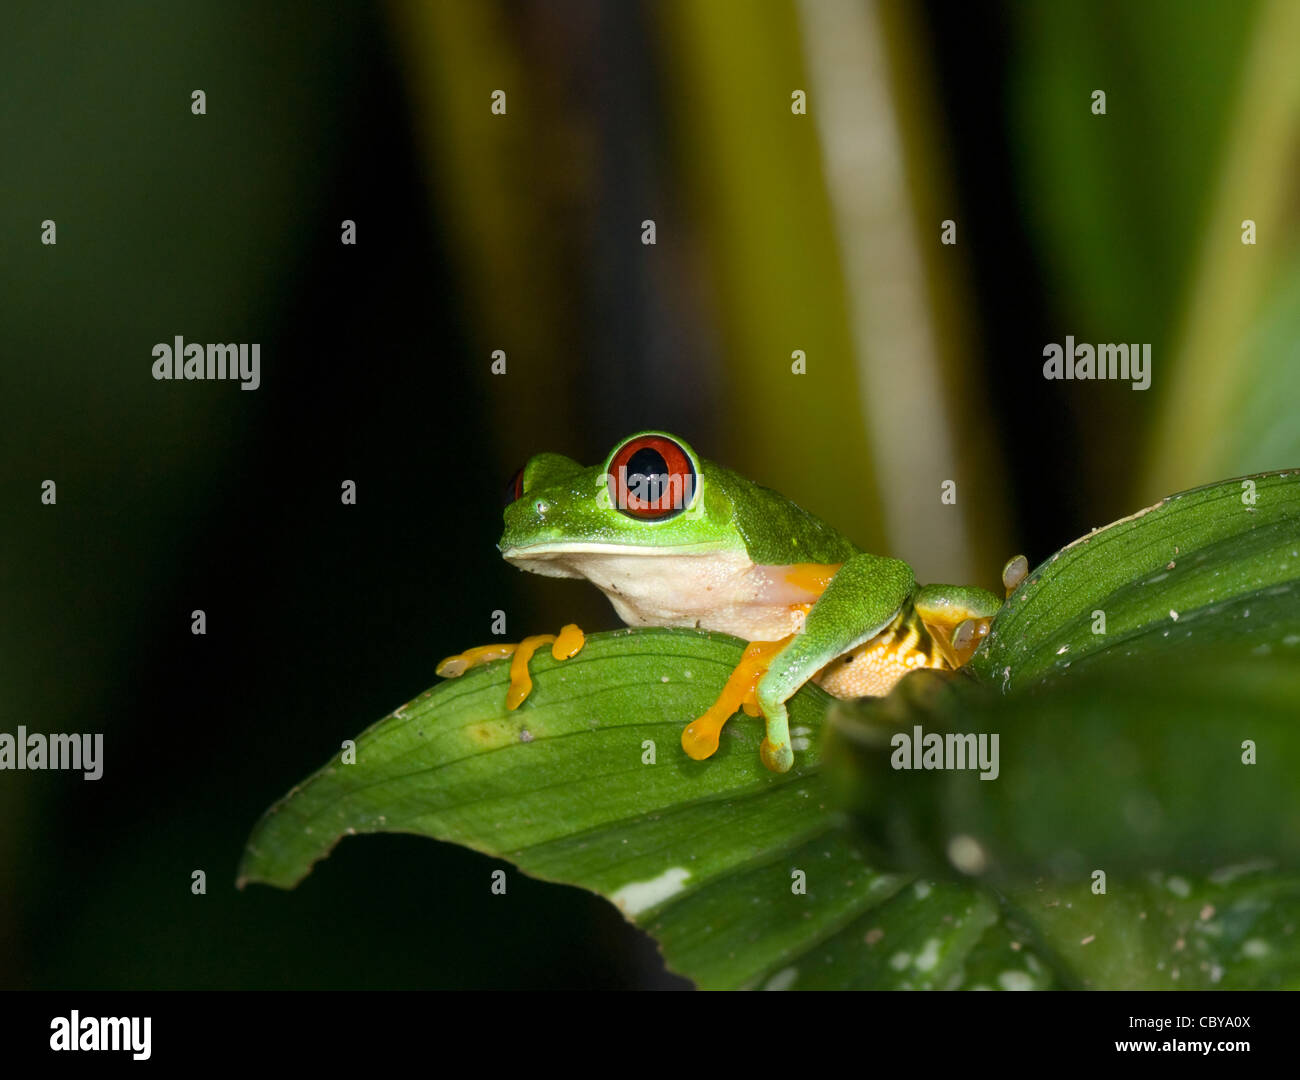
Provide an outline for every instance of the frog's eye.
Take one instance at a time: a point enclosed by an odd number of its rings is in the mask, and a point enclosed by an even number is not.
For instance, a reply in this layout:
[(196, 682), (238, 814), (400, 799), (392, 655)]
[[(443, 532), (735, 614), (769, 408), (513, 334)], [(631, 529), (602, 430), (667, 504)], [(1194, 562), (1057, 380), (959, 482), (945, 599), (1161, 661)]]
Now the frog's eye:
[(503, 493), (503, 505), (507, 507), (524, 495), (524, 467), (521, 466), (505, 486)]
[(673, 439), (660, 435), (643, 435), (630, 440), (617, 450), (611, 459), (607, 480), (610, 496), (616, 509), (630, 517), (646, 520), (663, 520), (676, 515), (689, 507), (694, 496), (697, 477), (690, 455)]

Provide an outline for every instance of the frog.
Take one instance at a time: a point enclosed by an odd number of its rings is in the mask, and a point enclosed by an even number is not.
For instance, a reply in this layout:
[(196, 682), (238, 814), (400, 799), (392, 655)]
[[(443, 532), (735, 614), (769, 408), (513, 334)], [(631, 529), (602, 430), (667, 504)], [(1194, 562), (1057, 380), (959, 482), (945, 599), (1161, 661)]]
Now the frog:
[[(774, 773), (788, 773), (795, 761), (787, 701), (809, 681), (838, 698), (883, 697), (906, 675), (921, 668), (953, 673), (970, 661), (1005, 599), (978, 586), (920, 585), (907, 562), (865, 551), (828, 524), (780, 494), (699, 455), (684, 439), (665, 431), (646, 429), (621, 440), (598, 466), (585, 466), (561, 453), (545, 452), (531, 456), (507, 485), (499, 551), (508, 564), (543, 576), (584, 579), (599, 588), (628, 627), (665, 627), (733, 635), (748, 643), (713, 705), (683, 728), (680, 745), (689, 758), (702, 762), (717, 753), (724, 725), (739, 712), (765, 720), (759, 758)], [(579, 654), (586, 640), (581, 628), (569, 623), (557, 634), (533, 635), (519, 643), (482, 646), (443, 659), (436, 673), (453, 678), (478, 665), (510, 659), (507, 709), (518, 709), (531, 693), (530, 659), (545, 644), (559, 662)], [(1003, 567), (1003, 589), (1008, 597), (1029, 570), (1024, 556), (1016, 556)]]

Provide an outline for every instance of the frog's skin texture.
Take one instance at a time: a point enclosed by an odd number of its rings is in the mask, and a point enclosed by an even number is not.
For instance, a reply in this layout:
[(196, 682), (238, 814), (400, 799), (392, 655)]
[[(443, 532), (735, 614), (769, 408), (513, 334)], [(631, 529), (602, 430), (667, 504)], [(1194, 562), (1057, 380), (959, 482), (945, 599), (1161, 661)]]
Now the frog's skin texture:
[[(716, 751), (721, 726), (740, 708), (766, 719), (761, 758), (770, 769), (785, 773), (794, 762), (785, 702), (810, 679), (839, 697), (880, 696), (913, 668), (953, 669), (969, 659), (1002, 600), (975, 587), (931, 585), (919, 588), (907, 563), (862, 551), (833, 528), (775, 492), (696, 455), (683, 439), (651, 430), (624, 439), (599, 466), (587, 467), (555, 453), (534, 455), (515, 478), (499, 547), (504, 558), (515, 566), (547, 576), (585, 578), (602, 590), (626, 624), (725, 632), (752, 642), (716, 705), (683, 731), (683, 748), (699, 760)], [(438, 673), (449, 675), (508, 654), (509, 646), (491, 646), (444, 660)], [(567, 627), (552, 651), (560, 659), (581, 649), (580, 631)], [(1007, 582), (1023, 569), (1014, 559), (1003, 575)], [(512, 685), (513, 708), (527, 696)], [(549, 637), (526, 642), (530, 652)]]

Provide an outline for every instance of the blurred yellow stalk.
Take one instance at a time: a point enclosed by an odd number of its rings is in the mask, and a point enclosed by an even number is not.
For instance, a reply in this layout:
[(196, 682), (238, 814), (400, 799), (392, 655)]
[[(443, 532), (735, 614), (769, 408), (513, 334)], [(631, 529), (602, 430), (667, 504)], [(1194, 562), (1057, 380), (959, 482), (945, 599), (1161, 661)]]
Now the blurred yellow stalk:
[[(1210, 204), (1203, 244), (1179, 338), (1178, 354), (1161, 397), (1141, 497), (1146, 501), (1243, 471), (1232, 450), (1243, 434), (1237, 430), (1247, 384), (1261, 375), (1245, 358), (1245, 341), (1269, 285), (1294, 245), (1295, 159), (1300, 143), (1300, 63), (1295, 52), (1300, 38), (1300, 5), (1292, 0), (1267, 0), (1260, 9), (1222, 159), (1223, 169)], [(1242, 222), (1256, 222), (1258, 243), (1242, 244)], [(1278, 461), (1268, 465), (1294, 465), (1298, 462)]]

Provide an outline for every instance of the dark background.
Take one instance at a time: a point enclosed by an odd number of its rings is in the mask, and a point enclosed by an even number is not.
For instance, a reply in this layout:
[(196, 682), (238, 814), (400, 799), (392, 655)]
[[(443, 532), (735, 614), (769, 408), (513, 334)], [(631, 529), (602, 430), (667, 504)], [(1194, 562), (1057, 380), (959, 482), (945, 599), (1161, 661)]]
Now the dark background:
[[(795, 6), (747, 4), (719, 36), (673, 4), (446, 4), (426, 19), (415, 5), (116, 4), (82, 11), (56, 4), (14, 8), (0, 46), (2, 495), (0, 729), (105, 733), (105, 777), (94, 784), (63, 773), (0, 773), (0, 985), (31, 988), (671, 986), (651, 942), (595, 895), (510, 874), (507, 896), (489, 895), (494, 859), (410, 836), (347, 840), (293, 892), (232, 887), (241, 847), (261, 811), (365, 726), (431, 685), (439, 657), (487, 640), (491, 611), (507, 610), (513, 638), (573, 621), (594, 630), (617, 622), (594, 589), (520, 575), (498, 559), (501, 487), (526, 454), (548, 448), (594, 463), (622, 434), (661, 427), (846, 527), (872, 520), (872, 496), (838, 414), (813, 423), (845, 385), (811, 380), (794, 405), (753, 390), (743, 333), (771, 302), (738, 286), (721, 199), (754, 181), (749, 163), (698, 179), (710, 140), (682, 118), (722, 110), (721, 124), (763, 123), (693, 89), (683, 70), (738, 63), (759, 34), (778, 115), (802, 78)], [(915, 417), (918, 440), (936, 422), (989, 447), (966, 462), (986, 512), (973, 561), (988, 586), (1012, 549), (1037, 562), (1074, 537), (1160, 496), (1160, 405), (1181, 360), (1204, 218), (1212, 209), (1240, 77), (1269, 5), (986, 5), (882, 5), (902, 133), (929, 148), (962, 229), (948, 269), (932, 270), (934, 292), (965, 308), (948, 326), (968, 388), (947, 417)], [(1043, 381), (1041, 347), (1071, 332), (1083, 341), (1149, 341), (1160, 364), (1150, 393)], [(151, 380), (152, 346), (179, 333), (188, 341), (261, 342), (262, 386)], [(1294, 245), (1277, 242), (1254, 294), (1251, 341), (1273, 334), (1271, 398), (1296, 382)], [(1176, 487), (1298, 461), (1292, 423), (1281, 440), (1229, 439), (1217, 458), (1189, 464)], [(769, 255), (816, 297), (841, 294), (834, 269), (779, 244)], [(508, 84), (513, 143), (495, 155), (487, 94)], [(1273, 431), (1253, 398), (1220, 419), (1234, 435)], [(1089, 116), (1088, 92), (1105, 84), (1112, 114)], [(1234, 387), (1261, 385), (1244, 347)], [(930, 568), (967, 566), (939, 540)], [(492, 349), (507, 349), (510, 375), (487, 373)], [(639, 244), (645, 217), (657, 219), (660, 244)], [(57, 220), (57, 247), (38, 242), (43, 219)], [(339, 244), (342, 219), (357, 221), (357, 246)], [(342, 480), (357, 482), (358, 506), (340, 505)], [(43, 480), (58, 482), (57, 506), (40, 504)], [(192, 89), (207, 92), (207, 115), (190, 114)], [(815, 161), (783, 159), (770, 166), (820, 172)], [(207, 612), (207, 636), (190, 634), (193, 609)], [(207, 895), (190, 894), (193, 870), (207, 872)], [(1294, 233), (1281, 212), (1271, 235)]]

